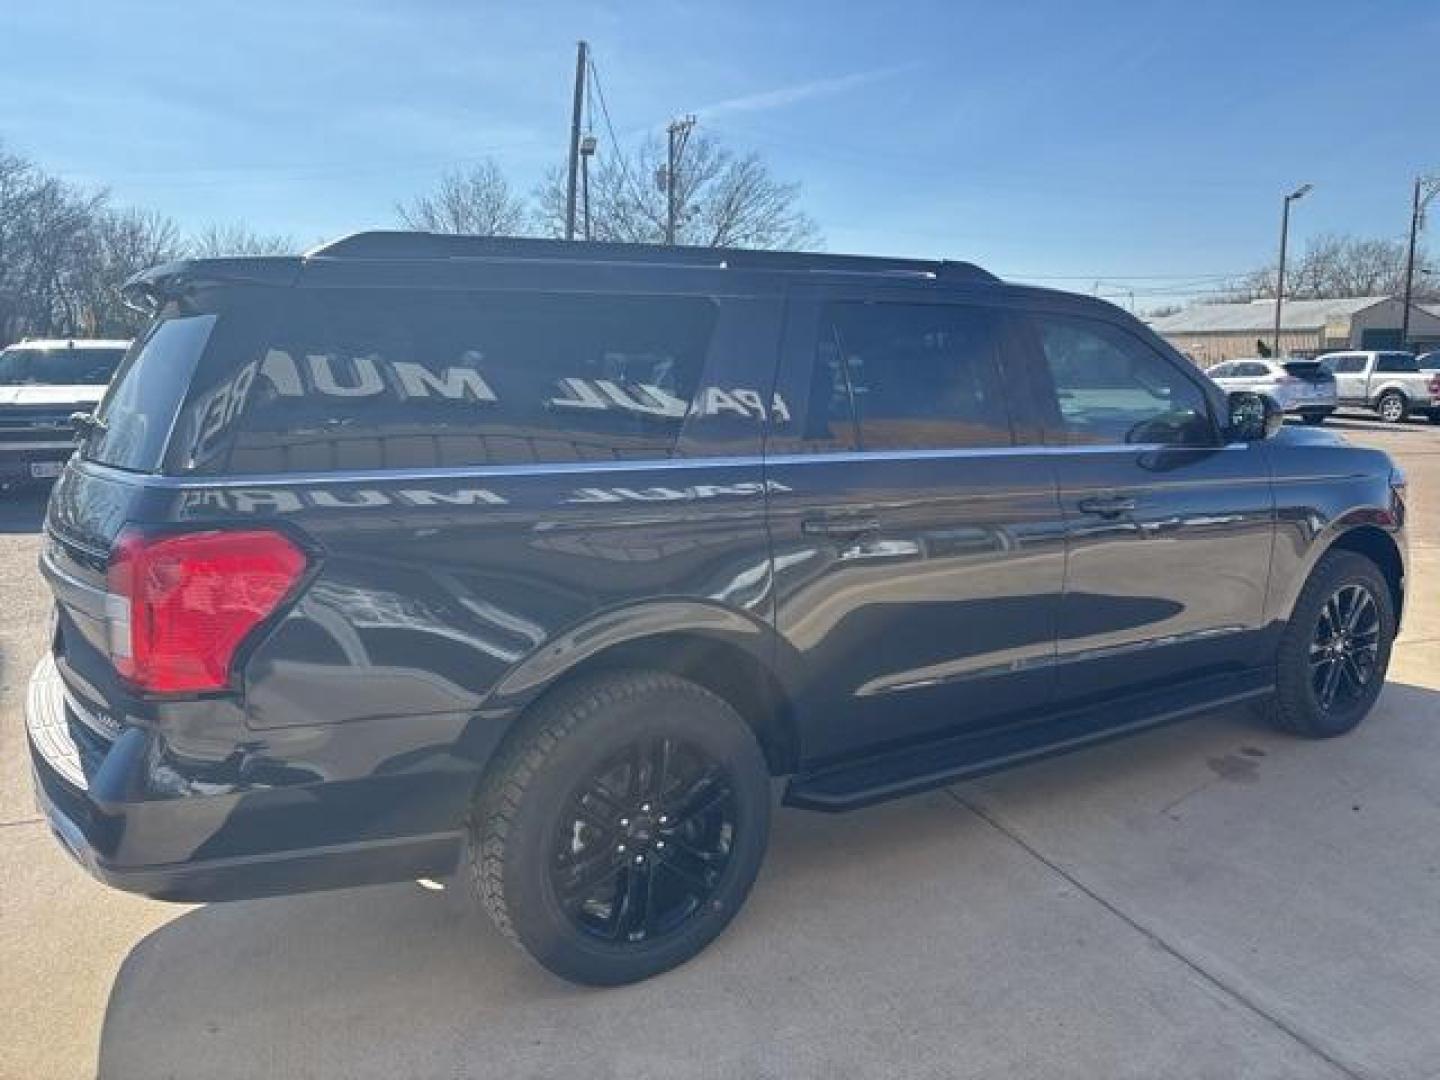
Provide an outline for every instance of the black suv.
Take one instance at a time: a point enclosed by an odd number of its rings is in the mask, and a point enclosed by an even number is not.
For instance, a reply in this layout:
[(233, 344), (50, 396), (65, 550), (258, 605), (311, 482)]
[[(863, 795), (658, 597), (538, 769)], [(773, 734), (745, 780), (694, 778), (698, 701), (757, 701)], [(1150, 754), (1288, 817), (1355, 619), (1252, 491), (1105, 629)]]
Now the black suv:
[(1235, 702), (1266, 702), (1282, 727), (1311, 737), (1341, 734), (1362, 719), (1380, 691), (1404, 596), (1404, 479), (1385, 456), (1317, 430), (1285, 429), (1263, 398), (1224, 394), (1135, 319), (1098, 300), (1006, 284), (965, 263), (371, 233), (343, 239), (303, 257), (186, 261), (144, 273), (126, 291), (156, 317), (129, 353), (50, 500), (42, 568), (58, 600), (52, 650), (32, 678), (27, 717), (39, 797), (59, 839), (99, 879), (157, 897), (197, 901), (465, 872), (498, 926), (556, 974), (589, 984), (633, 981), (683, 962), (715, 937), (743, 903), (766, 849), (773, 777), (786, 777), (785, 802), (817, 810), (850, 809)]

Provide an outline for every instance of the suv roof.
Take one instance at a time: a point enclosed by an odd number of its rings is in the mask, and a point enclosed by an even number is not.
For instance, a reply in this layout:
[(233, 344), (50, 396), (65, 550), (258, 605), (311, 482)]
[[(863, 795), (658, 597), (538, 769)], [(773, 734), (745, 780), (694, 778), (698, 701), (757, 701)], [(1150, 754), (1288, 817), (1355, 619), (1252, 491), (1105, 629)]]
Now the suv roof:
[(372, 231), (352, 234), (310, 250), (303, 255), (185, 260), (154, 267), (135, 276), (123, 287), (126, 298), (134, 307), (153, 308), (158, 300), (193, 284), (293, 284), (305, 267), (346, 266), (356, 272), (367, 266), (425, 263), (438, 268), (489, 263), (541, 264), (571, 267), (682, 268), (717, 271), (735, 270), (795, 274), (859, 275), (875, 278), (922, 278), (955, 283), (998, 284), (1001, 279), (969, 262), (807, 252), (665, 246), (658, 245), (459, 235), (401, 231)]

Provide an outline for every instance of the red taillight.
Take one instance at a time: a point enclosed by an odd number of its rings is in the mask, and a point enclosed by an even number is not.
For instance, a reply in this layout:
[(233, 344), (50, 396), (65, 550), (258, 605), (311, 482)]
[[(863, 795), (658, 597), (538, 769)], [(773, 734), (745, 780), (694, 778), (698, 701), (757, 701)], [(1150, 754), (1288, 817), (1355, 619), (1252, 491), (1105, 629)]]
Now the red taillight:
[(307, 555), (282, 533), (266, 530), (200, 532), (154, 536), (126, 530), (117, 541), (108, 571), (110, 652), (119, 674), (142, 691), (168, 693), (219, 690), (228, 686), (232, 658), (249, 633), (276, 610), (306, 571)]

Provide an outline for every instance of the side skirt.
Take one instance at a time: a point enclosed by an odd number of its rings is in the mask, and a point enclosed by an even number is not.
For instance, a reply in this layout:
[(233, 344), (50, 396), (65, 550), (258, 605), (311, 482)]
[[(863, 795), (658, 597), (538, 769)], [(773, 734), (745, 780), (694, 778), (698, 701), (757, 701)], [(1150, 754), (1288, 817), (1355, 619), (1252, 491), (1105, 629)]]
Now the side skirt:
[(1078, 710), (1056, 713), (1021, 725), (927, 741), (829, 765), (796, 775), (788, 783), (783, 801), (790, 806), (829, 812), (848, 810), (931, 789), (1110, 740), (1213, 710), (1273, 695), (1275, 685), (1272, 671), (1262, 670), (1204, 679), (1185, 687), (1145, 693)]

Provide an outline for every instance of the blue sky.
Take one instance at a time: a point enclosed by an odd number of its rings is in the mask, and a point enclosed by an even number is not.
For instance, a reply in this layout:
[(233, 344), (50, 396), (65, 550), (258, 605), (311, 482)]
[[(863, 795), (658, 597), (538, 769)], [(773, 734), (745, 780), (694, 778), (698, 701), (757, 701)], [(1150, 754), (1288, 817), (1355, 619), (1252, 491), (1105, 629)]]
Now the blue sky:
[(1407, 226), (1409, 185), (1417, 170), (1440, 171), (1440, 4), (1429, 2), (985, 3), (724, 3), (713, 0), (508, 4), (453, 0), (249, 0), (231, 3), (146, 0), (7, 0), (0, 18), (0, 140), (73, 181), (109, 188), (118, 202), (162, 210), (189, 227), (236, 221), (310, 240), (394, 223), (394, 203), (431, 185), (445, 169), (492, 155), (525, 191), (564, 153), (576, 38), (587, 37), (621, 138), (633, 138), (686, 111), (732, 147), (760, 151), (780, 177), (798, 181), (831, 250), (971, 258), (1007, 276), (1114, 294), (1134, 290), (1141, 309), (1177, 292), (1202, 291), (1273, 256), (1281, 194), (1304, 181), (1317, 188), (1294, 212), (1295, 240), (1326, 230), (1399, 237)]

